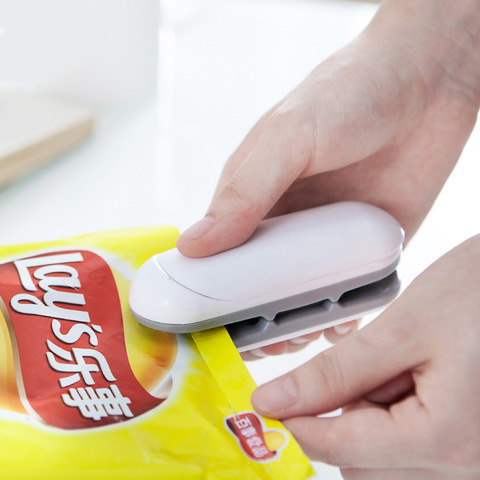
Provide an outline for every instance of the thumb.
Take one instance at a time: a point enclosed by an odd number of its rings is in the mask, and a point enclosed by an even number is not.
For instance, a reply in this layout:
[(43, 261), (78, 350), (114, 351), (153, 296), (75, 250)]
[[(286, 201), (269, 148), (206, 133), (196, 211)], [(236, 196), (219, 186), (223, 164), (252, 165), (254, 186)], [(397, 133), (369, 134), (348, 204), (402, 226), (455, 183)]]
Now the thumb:
[(286, 190), (303, 171), (308, 163), (313, 149), (311, 142), (314, 135), (299, 135), (289, 129), (288, 125), (299, 125), (297, 120), (271, 112), (254, 129), (230, 160), (225, 169), (215, 196), (205, 217), (181, 235), (177, 242), (177, 247), (182, 254), (194, 257), (200, 257), (214, 254), (240, 245), (250, 237), (260, 222), (267, 214)]

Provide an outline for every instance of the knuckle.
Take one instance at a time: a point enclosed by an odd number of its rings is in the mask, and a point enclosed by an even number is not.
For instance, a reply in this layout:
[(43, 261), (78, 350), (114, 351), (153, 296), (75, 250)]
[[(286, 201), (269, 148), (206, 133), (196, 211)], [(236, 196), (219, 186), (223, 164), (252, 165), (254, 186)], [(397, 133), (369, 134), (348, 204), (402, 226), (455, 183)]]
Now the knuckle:
[(231, 202), (235, 204), (241, 209), (245, 204), (248, 200), (248, 196), (245, 195), (236, 182), (230, 181), (224, 186), (222, 194), (224, 197), (228, 197)]
[(316, 378), (316, 384), (320, 385), (322, 393), (323, 402), (326, 402), (325, 408), (336, 408), (335, 402), (339, 397), (343, 397), (346, 390), (346, 375), (342, 364), (337, 355), (333, 354), (331, 349), (318, 357), (315, 366), (315, 371), (311, 378)]
[(266, 124), (267, 129), (275, 138), (283, 138), (282, 146), (287, 149), (291, 149), (287, 156), (298, 159), (304, 164), (310, 162), (316, 150), (316, 144), (318, 133), (316, 113), (311, 102), (306, 101), (298, 95), (285, 99), (271, 114)]
[(255, 219), (260, 216), (260, 206), (251, 200), (257, 197), (253, 195), (254, 191), (253, 183), (247, 184), (238, 182), (234, 179), (225, 185), (221, 194), (223, 202), (227, 204), (231, 216), (242, 217), (241, 220), (246, 220)]

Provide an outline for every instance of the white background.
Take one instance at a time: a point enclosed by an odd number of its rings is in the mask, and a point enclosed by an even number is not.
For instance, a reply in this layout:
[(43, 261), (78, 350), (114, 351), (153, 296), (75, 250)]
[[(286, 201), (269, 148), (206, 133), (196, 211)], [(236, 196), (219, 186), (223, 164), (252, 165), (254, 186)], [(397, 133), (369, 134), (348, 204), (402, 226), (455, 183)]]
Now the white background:
[[(105, 104), (98, 102), (98, 92), (92, 92), (91, 102), (97, 113), (97, 132), (88, 142), (45, 168), (0, 191), (0, 243), (5, 244), (50, 239), (113, 228), (162, 223), (174, 224), (182, 231), (204, 214), (223, 164), (257, 119), (307, 75), (321, 60), (356, 36), (376, 12), (376, 5), (359, 2), (306, 0), (164, 0), (161, 15), (162, 26), (158, 48), (158, 92), (145, 103), (124, 105), (121, 101)], [(480, 133), (477, 127), (466, 147), (459, 163), (422, 227), (405, 252), (399, 271), (405, 285), (433, 261), (458, 243), (480, 231), (480, 188)], [(262, 360), (248, 366), (257, 382), (262, 382), (286, 371), (327, 347), (328, 343), (322, 340), (312, 344), (300, 354)], [(337, 469), (316, 463), (318, 478), (331, 480), (341, 478)], [(24, 82), (3, 84), (0, 70), (0, 89), (24, 88)], [(10, 26), (0, 24), (0, 48), (2, 37)], [(119, 66), (127, 74), (131, 65)], [(80, 97), (72, 89), (71, 98)], [(61, 92), (68, 99), (68, 88)]]

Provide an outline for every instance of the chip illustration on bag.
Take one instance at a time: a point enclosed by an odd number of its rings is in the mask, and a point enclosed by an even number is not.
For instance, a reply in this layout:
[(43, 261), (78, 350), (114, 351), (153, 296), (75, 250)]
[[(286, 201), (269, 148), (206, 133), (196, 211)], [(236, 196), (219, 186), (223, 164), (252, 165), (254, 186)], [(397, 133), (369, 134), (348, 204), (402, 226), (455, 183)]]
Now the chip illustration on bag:
[(3, 479), (61, 479), (108, 478), (171, 479), (273, 478), (304, 479), (313, 473), (308, 461), (294, 440), (279, 422), (264, 419), (250, 409), (249, 396), (255, 386), (224, 328), (191, 335), (177, 335), (151, 330), (134, 320), (128, 308), (128, 293), (131, 279), (141, 264), (153, 254), (173, 247), (179, 233), (172, 227), (152, 227), (108, 232), (38, 244), (0, 247), (0, 467)]

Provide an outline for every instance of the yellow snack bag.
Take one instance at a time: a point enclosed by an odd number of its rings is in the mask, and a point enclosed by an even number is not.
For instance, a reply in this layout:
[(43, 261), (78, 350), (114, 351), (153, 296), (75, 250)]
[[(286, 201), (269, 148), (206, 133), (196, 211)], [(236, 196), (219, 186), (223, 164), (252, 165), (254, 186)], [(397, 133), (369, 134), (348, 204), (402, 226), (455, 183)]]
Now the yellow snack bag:
[(249, 399), (255, 386), (225, 329), (221, 328), (190, 335), (175, 335), (151, 330), (133, 320), (128, 305), (128, 290), (135, 271), (153, 254), (174, 247), (178, 233), (173, 227), (153, 227), (108, 232), (45, 243), (0, 247), (0, 470), (2, 479), (161, 479), (302, 479), (314, 474), (308, 461), (294, 440), (279, 422), (265, 420), (252, 410)]

